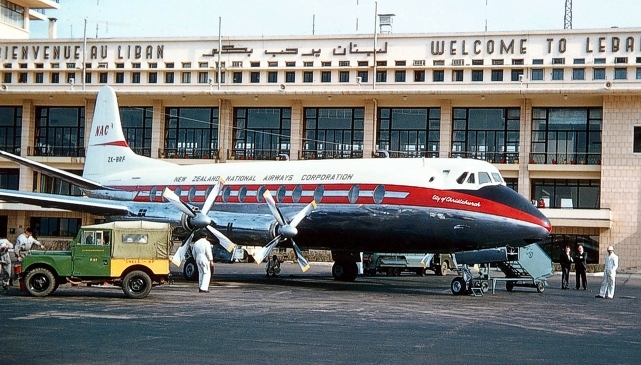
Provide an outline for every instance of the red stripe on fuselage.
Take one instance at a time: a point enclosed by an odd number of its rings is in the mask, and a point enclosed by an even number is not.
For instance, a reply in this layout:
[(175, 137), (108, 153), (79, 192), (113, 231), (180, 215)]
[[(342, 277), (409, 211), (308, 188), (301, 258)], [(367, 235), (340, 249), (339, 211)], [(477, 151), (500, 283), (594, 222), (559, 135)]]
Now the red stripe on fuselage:
[(129, 147), (126, 141), (122, 140), (120, 141), (116, 141), (98, 144), (92, 145), (95, 146), (116, 146), (125, 147)]
[[(386, 185), (385, 190), (386, 194), (400, 193), (401, 197), (386, 196), (381, 203), (385, 205), (397, 205), (465, 211), (491, 215), (513, 219), (541, 226), (550, 231), (551, 227), (549, 222), (531, 214), (502, 203), (472, 195), (459, 190), (455, 191), (412, 186)], [(233, 185), (229, 184), (224, 187), (216, 202), (223, 203), (222, 197), (228, 186), (236, 195), (230, 195), (225, 204), (265, 204), (264, 199), (259, 202), (256, 195), (258, 190), (263, 186), (269, 190), (279, 204), (294, 204), (292, 192), (299, 184), (264, 185), (257, 184)], [(361, 196), (353, 203), (349, 203), (348, 192), (356, 184), (322, 184), (324, 188), (324, 194), (319, 204), (347, 204), (370, 205), (376, 204), (372, 195)], [(202, 204), (206, 197), (203, 193), (212, 185), (168, 185), (174, 191), (180, 186), (182, 200), (189, 203)], [(138, 202), (148, 202), (152, 201), (148, 195), (153, 186), (116, 186), (112, 188), (139, 192), (134, 200)], [(320, 184), (300, 184), (304, 193), (309, 195), (302, 195), (297, 203), (306, 204), (314, 200), (313, 193)], [(367, 192), (373, 192), (378, 184), (358, 184), (360, 193)], [(162, 202), (162, 191), (165, 186), (156, 186), (156, 195), (152, 202)], [(284, 185), (287, 193), (282, 202), (277, 199), (278, 189)], [(242, 203), (238, 198), (237, 193), (242, 186), (246, 188), (247, 193)], [(191, 202), (187, 197), (190, 189), (195, 186), (198, 195)], [(338, 196), (332, 196), (332, 192), (340, 192)]]

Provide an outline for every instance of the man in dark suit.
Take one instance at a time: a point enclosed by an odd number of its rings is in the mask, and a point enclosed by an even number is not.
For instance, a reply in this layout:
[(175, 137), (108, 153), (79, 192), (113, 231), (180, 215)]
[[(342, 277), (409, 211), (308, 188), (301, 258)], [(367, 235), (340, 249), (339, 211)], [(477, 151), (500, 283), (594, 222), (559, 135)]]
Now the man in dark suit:
[(565, 246), (564, 252), (560, 256), (560, 263), (562, 271), (562, 289), (564, 290), (569, 289), (568, 283), (569, 279), (569, 275), (572, 262), (573, 264), (573, 259), (571, 255), (569, 246)]
[(577, 252), (574, 258), (575, 267), (576, 275), (576, 285), (575, 289), (580, 289), (581, 285), (580, 286), (582, 280), (582, 286), (583, 290), (587, 290), (587, 279), (586, 275), (587, 263), (587, 252), (584, 251), (583, 245), (579, 244), (577, 247)]

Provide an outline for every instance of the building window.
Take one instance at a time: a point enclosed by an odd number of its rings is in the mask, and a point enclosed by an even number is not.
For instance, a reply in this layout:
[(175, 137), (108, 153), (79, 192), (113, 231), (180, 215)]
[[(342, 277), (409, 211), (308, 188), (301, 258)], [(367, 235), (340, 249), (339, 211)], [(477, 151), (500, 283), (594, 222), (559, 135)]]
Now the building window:
[(92, 80), (92, 73), (90, 72), (86, 72), (85, 75), (85, 83), (87, 84), (91, 84)]
[(530, 163), (565, 164), (600, 164), (601, 157), (602, 108), (532, 108), (532, 141)]
[(85, 111), (84, 107), (36, 107), (36, 116), (35, 146), (30, 148), (29, 155), (38, 156), (77, 157), (84, 157), (84, 143)]
[(19, 169), (0, 169), (0, 189), (15, 190), (19, 190)]
[(545, 208), (590, 209), (600, 209), (600, 181), (589, 179), (584, 180), (570, 179), (532, 179), (532, 198), (538, 201), (542, 199), (545, 203)]
[(376, 149), (389, 151), (390, 157), (439, 157), (440, 126), (441, 108), (379, 108), (378, 113), (378, 125)]
[(219, 117), (218, 108), (166, 108), (165, 136), (164, 149), (160, 157), (169, 158), (214, 158), (218, 157), (218, 127)]
[(124, 83), (124, 73), (122, 72), (117, 72), (116, 75), (116, 83)]
[(209, 82), (209, 74), (210, 73), (201, 71), (202, 72), (198, 72), (198, 83), (203, 84), (205, 84)]
[(119, 112), (122, 124), (123, 132), (128, 145), (137, 154), (151, 157), (151, 141), (153, 118), (153, 107), (120, 107)]
[(191, 83), (191, 72), (182, 72), (181, 75), (181, 83), (185, 84), (187, 83)]
[(637, 80), (641, 79), (641, 68), (636, 68), (636, 78)]
[(452, 80), (456, 82), (462, 82), (464, 79), (464, 74), (463, 70), (454, 70), (452, 76)]
[(358, 63), (357, 63), (359, 67), (367, 67), (369, 66), (369, 62), (367, 61), (358, 61)]
[(14, 154), (21, 155), (21, 143), (22, 121), (22, 107), (14, 106), (0, 106), (0, 150), (6, 151)]
[(268, 83), (277, 83), (278, 81), (278, 77), (277, 79), (278, 73), (274, 71), (270, 71), (269, 73), (268, 71)]
[(99, 73), (99, 82), (103, 84), (106, 84), (108, 81), (108, 73), (104, 72), (100, 72), (102, 73)]
[(165, 83), (172, 84), (170, 83), (174, 83), (174, 72), (165, 72)]
[(332, 64), (331, 61), (322, 61), (321, 64), (322, 67), (331, 67)]
[(20, 83), (27, 83), (28, 77), (27, 78), (28, 74), (26, 72), (22, 72), (17, 75), (19, 76), (18, 81)]
[(251, 159), (256, 160), (273, 160), (281, 154), (289, 155), (290, 151), (291, 119), (291, 108), (235, 108), (234, 115), (234, 127), (233, 148), (229, 157), (233, 159), (247, 160)]
[(35, 75), (35, 82), (38, 83), (43, 83), (44, 81), (44, 74), (41, 72), (37, 72)]
[(406, 80), (406, 71), (402, 70), (403, 71), (395, 71), (395, 82), (405, 82)]
[(524, 74), (524, 70), (522, 69), (513, 69), (511, 72), (511, 81), (523, 81), (522, 78), (522, 77)]
[(285, 74), (285, 82), (288, 83), (294, 83), (295, 81), (295, 72), (291, 71), (287, 71)]
[(157, 72), (150, 72), (148, 75), (148, 83), (153, 84), (157, 83)]
[(387, 66), (387, 61), (376, 61), (376, 65), (379, 66)]
[(615, 68), (614, 71), (614, 79), (617, 80), (626, 80), (627, 78), (627, 68)]
[(242, 72), (233, 72), (233, 83), (242, 83)]
[(376, 81), (381, 83), (387, 81), (387, 71), (384, 70), (382, 71), (377, 70), (376, 75)]
[(51, 83), (58, 84), (60, 81), (60, 76), (58, 72), (52, 72), (51, 75)]
[(604, 58), (595, 58), (594, 60), (594, 64), (604, 64), (606, 63), (606, 59)]
[(305, 115), (303, 149), (302, 154), (304, 159), (347, 158), (363, 158), (364, 117), (364, 108), (305, 108), (304, 115)]
[(583, 68), (576, 68), (574, 69), (573, 70), (572, 79), (575, 80), (585, 80), (585, 69)]
[(585, 64), (585, 59), (583, 58), (577, 58), (579, 59), (574, 59), (573, 62), (575, 64)]
[(250, 83), (259, 83), (260, 81), (260, 72), (251, 72), (250, 75)]
[(268, 67), (278, 67), (278, 61), (268, 61)]
[(367, 83), (368, 81), (368, 71), (357, 71), (357, 79), (360, 78), (360, 82), (363, 83)]
[(492, 70), (491, 73), (491, 81), (503, 81), (503, 70)]
[(534, 81), (542, 81), (544, 78), (544, 74), (543, 69), (532, 69), (531, 72), (531, 80)]
[(558, 81), (562, 81), (564, 78), (564, 69), (559, 69), (557, 68), (552, 70), (552, 80)]
[(482, 65), (484, 64), (484, 60), (482, 59), (475, 59), (477, 60), (472, 60), (472, 65)]
[(492, 65), (504, 65), (504, 60), (500, 59), (493, 59), (492, 61)]
[(321, 82), (326, 83), (332, 82), (331, 81), (331, 71), (322, 71), (321, 74)]
[(424, 82), (425, 80), (425, 71), (423, 70), (415, 70), (414, 73), (414, 82)]
[(339, 82), (344, 83), (350, 82), (349, 81), (349, 71), (340, 71), (339, 74)]
[(472, 81), (475, 82), (482, 82), (483, 80), (483, 70), (472, 70)]
[(303, 74), (303, 82), (306, 83), (312, 83), (313, 81), (313, 72), (309, 71), (305, 71)]
[(593, 73), (593, 80), (604, 80), (606, 79), (605, 72), (605, 68), (594, 68)]
[(512, 65), (524, 65), (524, 60), (522, 59), (513, 59), (512, 61)]
[(313, 67), (313, 61), (304, 61), (303, 66), (306, 67)]
[(552, 64), (554, 65), (565, 64), (565, 58), (553, 58), (552, 60)]
[(339, 66), (342, 67), (349, 67), (350, 65), (350, 61), (339, 61)]
[[(635, 126), (633, 130), (633, 152), (636, 153), (641, 153), (641, 126)], [(0, 111), (1, 113), (1, 109), (0, 107)]]
[(60, 218), (38, 217), (31, 217), (30, 221), (30, 225), (33, 229), (35, 235), (40, 236), (75, 237), (79, 231), (82, 221), (80, 218)]
[(141, 76), (140, 72), (133, 72), (132, 75), (132, 83), (140, 83)]
[(453, 108), (452, 157), (476, 158), (495, 163), (511, 163), (518, 159), (520, 135), (520, 108)]
[(444, 82), (444, 70), (434, 70), (433, 73), (433, 82)]
[(532, 62), (533, 65), (540, 65), (544, 64), (544, 60), (542, 59), (533, 59)]
[(587, 254), (587, 264), (598, 264), (601, 250), (599, 248), (599, 236), (597, 235), (591, 236), (583, 235), (551, 234), (544, 240), (537, 243), (548, 255), (553, 261), (558, 263), (565, 246), (570, 246), (574, 251), (580, 243), (584, 248), (584, 250)]

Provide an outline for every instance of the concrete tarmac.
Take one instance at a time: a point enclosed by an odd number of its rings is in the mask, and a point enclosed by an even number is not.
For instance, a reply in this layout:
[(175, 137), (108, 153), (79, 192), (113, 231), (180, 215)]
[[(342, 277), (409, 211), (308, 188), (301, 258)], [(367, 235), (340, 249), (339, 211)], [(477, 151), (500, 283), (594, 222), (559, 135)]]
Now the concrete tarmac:
[(263, 264), (216, 264), (209, 293), (198, 293), (197, 284), (177, 277), (173, 284), (155, 287), (146, 299), (127, 300), (119, 287), (73, 287), (64, 284), (53, 294), (44, 298), (29, 297), (14, 287), (0, 297), (0, 337), (2, 348), (0, 364), (144, 364), (148, 363), (245, 364), (517, 364), (638, 364), (641, 357), (641, 312), (638, 299), (641, 283), (639, 275), (619, 274), (614, 300), (595, 299), (602, 278), (589, 276), (589, 290), (560, 290), (560, 275), (552, 276), (544, 293), (538, 294), (534, 288), (516, 288), (510, 293), (500, 283), (495, 294), (487, 293), (482, 297), (452, 295), (450, 289), (453, 272), (444, 277), (430, 275), (423, 277), (407, 274), (399, 277), (361, 276), (353, 283), (336, 282), (331, 276), (331, 265), (315, 265), (304, 275), (296, 264), (283, 264), (281, 277), (266, 279)]

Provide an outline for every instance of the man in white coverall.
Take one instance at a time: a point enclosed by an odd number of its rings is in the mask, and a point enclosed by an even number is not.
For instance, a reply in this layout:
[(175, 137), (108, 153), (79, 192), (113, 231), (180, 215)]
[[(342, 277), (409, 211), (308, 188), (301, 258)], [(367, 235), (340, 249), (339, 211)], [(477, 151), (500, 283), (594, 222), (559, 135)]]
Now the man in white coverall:
[(2, 280), (2, 286), (4, 290), (7, 290), (12, 274), (11, 258), (10, 258), (8, 250), (14, 247), (7, 239), (0, 239), (0, 277)]
[(24, 232), (17, 237), (14, 247), (16, 257), (20, 262), (28, 254), (31, 249), (31, 246), (34, 244), (38, 245), (40, 248), (44, 250), (44, 245), (43, 245), (33, 237), (33, 232), (31, 227), (27, 227)]
[(207, 239), (208, 232), (204, 229), (198, 233), (200, 239), (195, 242), (193, 246), (193, 252), (199, 272), (199, 293), (208, 293), (209, 284), (211, 276), (211, 272), (210, 268), (213, 267), (213, 256), (211, 244)]
[(595, 297), (600, 298), (612, 299), (614, 295), (615, 287), (616, 272), (618, 267), (618, 257), (613, 250), (613, 246), (610, 246), (607, 248), (608, 254), (605, 261), (605, 267), (603, 280), (600, 291), (600, 294)]

